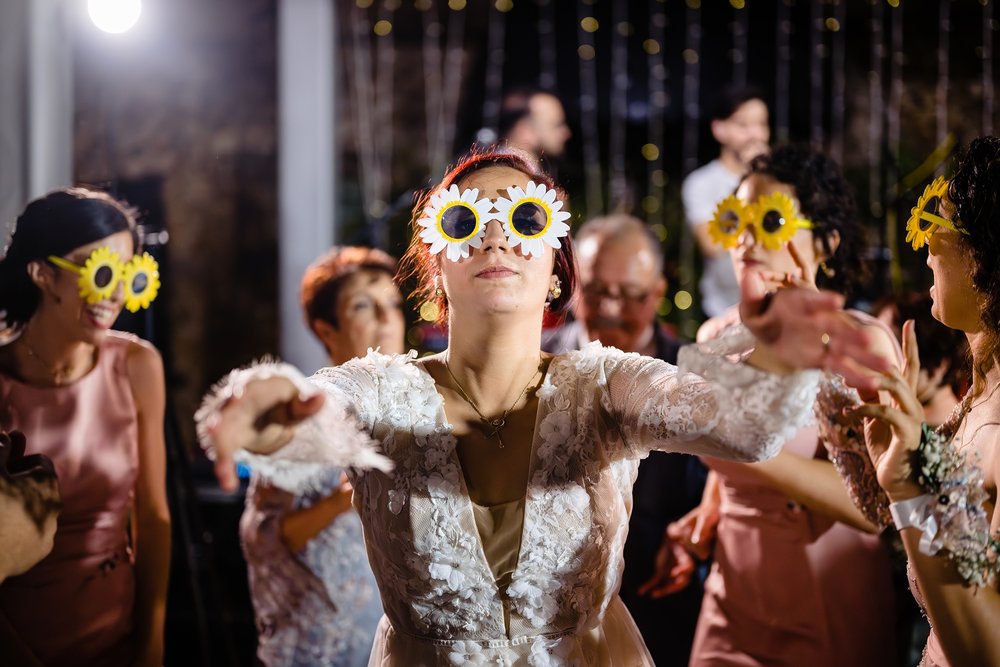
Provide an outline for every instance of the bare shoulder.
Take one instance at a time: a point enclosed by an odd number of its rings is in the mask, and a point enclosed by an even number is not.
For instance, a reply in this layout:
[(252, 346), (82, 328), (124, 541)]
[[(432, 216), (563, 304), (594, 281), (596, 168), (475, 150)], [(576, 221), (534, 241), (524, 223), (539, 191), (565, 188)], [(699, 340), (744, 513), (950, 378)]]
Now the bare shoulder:
[(129, 341), (126, 352), (126, 359), (129, 375), (134, 380), (152, 379), (156, 377), (163, 377), (163, 365), (162, 358), (158, 350), (150, 342), (136, 338)]

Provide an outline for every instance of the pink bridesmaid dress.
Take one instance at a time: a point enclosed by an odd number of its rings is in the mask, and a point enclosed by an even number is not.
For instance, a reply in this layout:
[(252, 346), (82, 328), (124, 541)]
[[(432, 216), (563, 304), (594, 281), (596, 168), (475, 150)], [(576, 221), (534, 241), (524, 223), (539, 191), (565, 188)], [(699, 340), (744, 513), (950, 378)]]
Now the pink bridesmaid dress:
[[(878, 536), (871, 535), (819, 515), (758, 481), (749, 474), (720, 475), (721, 504), (713, 566), (707, 581), (690, 663), (692, 667), (720, 666), (773, 667), (882, 667), (895, 664), (894, 619), (894, 596), (889, 555)], [(815, 426), (801, 429), (784, 447), (799, 456), (818, 457), (825, 453)]]
[(111, 331), (100, 346), (95, 369), (71, 385), (59, 387), (33, 387), (0, 373), (0, 428), (21, 430), (27, 435), (27, 453), (45, 453), (55, 464), (63, 503), (52, 553), (24, 575), (5, 580), (0, 586), (0, 608), (25, 645), (46, 665), (99, 667), (129, 665), (134, 653), (132, 630), (135, 581), (127, 527), (133, 491), (138, 472), (137, 417), (125, 364), (131, 336)]

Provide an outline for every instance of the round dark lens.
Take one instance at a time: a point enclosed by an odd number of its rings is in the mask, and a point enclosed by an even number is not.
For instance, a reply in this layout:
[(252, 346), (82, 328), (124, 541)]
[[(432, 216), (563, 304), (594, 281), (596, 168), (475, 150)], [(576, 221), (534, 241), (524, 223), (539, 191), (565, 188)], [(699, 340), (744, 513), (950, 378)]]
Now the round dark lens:
[[(926, 204), (924, 211), (929, 213), (936, 214), (938, 209), (940, 198), (934, 197)], [(926, 219), (921, 216), (918, 220), (918, 223), (921, 231), (928, 232), (936, 223)]]
[(144, 272), (139, 272), (132, 277), (131, 286), (131, 290), (133, 294), (142, 294), (147, 289), (149, 282), (148, 275)]
[(472, 235), (476, 228), (476, 219), (475, 214), (471, 209), (464, 205), (455, 205), (445, 210), (441, 218), (441, 227), (444, 234), (452, 240), (463, 240)]
[(110, 266), (105, 265), (99, 267), (94, 274), (94, 281), (98, 288), (104, 289), (110, 284), (114, 274)]
[(537, 204), (530, 202), (526, 202), (517, 206), (514, 210), (511, 216), (512, 227), (521, 235), (530, 237), (539, 234), (545, 229), (547, 222), (547, 216), (545, 210)]
[(785, 220), (777, 210), (769, 210), (764, 215), (762, 221), (762, 227), (766, 233), (773, 234), (782, 228), (785, 224)]
[(722, 213), (719, 219), (721, 228), (723, 232), (730, 235), (735, 233), (739, 226), (739, 217), (735, 212), (730, 210)]

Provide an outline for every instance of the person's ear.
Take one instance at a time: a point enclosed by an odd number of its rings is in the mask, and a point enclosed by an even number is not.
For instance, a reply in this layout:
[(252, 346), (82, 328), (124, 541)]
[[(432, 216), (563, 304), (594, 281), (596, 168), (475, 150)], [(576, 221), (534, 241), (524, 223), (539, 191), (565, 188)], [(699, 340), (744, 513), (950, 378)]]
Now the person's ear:
[(725, 145), (728, 134), (726, 131), (726, 121), (717, 119), (711, 121), (710, 128), (713, 138), (721, 145)]
[(30, 279), (40, 290), (45, 291), (50, 290), (54, 284), (55, 274), (54, 268), (46, 262), (39, 260), (35, 260), (28, 263), (26, 269)]
[(814, 253), (819, 261), (825, 261), (835, 255), (841, 241), (841, 236), (838, 230), (831, 230), (823, 236), (818, 234), (814, 235)]
[(339, 329), (331, 323), (324, 320), (314, 320), (312, 324), (313, 330), (331, 357), (339, 342)]
[(667, 282), (665, 278), (661, 276), (659, 276), (652, 289), (652, 293), (656, 296), (657, 303), (664, 298), (667, 288)]

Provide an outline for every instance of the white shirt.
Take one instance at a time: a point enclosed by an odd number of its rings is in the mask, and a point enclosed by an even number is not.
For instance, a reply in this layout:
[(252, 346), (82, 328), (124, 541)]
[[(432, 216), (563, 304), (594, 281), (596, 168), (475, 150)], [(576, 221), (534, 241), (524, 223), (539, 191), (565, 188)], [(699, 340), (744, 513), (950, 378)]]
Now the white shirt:
[[(693, 229), (711, 219), (717, 203), (724, 197), (733, 193), (739, 184), (740, 176), (732, 172), (718, 158), (690, 173), (682, 184), (682, 198), (687, 224)], [(703, 274), (699, 284), (702, 301), (702, 310), (711, 317), (720, 315), (739, 301), (740, 295), (738, 284), (728, 252), (713, 258), (705, 257)]]

